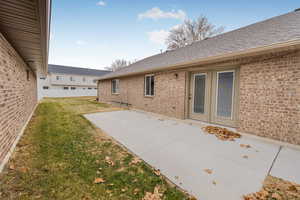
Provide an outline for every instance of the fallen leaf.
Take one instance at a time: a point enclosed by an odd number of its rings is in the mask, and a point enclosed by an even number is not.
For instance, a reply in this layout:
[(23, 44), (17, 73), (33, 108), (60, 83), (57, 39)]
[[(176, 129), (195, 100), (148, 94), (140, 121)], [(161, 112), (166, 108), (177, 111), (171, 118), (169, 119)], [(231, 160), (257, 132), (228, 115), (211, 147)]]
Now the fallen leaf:
[(240, 138), (241, 136), (240, 134), (229, 130), (228, 129), (214, 126), (207, 126), (203, 128), (202, 129), (207, 133), (215, 135), (217, 138), (223, 141), (229, 140), (230, 141), (234, 141), (235, 138)]
[(109, 156), (106, 156), (105, 158), (105, 162), (110, 165), (113, 166), (114, 166), (114, 163)]
[(137, 188), (135, 190), (134, 188), (134, 193), (135, 195), (139, 193), (137, 192), (141, 191)]
[(14, 164), (10, 164), (9, 167), (10, 170), (15, 170), (15, 168)]
[(212, 174), (213, 171), (210, 169), (204, 169), (205, 172), (209, 174)]
[(245, 148), (250, 148), (252, 147), (248, 144), (240, 144), (240, 147)]
[(161, 174), (160, 170), (158, 169), (153, 172), (158, 176), (162, 175)]
[(189, 200), (197, 200), (197, 198), (193, 196), (190, 196)]
[(213, 185), (216, 185), (217, 184), (216, 181), (212, 181)]
[(25, 167), (21, 167), (19, 170), (20, 172), (25, 173), (29, 170)]
[(141, 162), (141, 159), (137, 158), (139, 157), (134, 157), (131, 162), (131, 164), (137, 164)]
[(95, 184), (104, 183), (106, 181), (102, 178), (96, 178), (94, 181)]
[(273, 198), (277, 200), (282, 200), (281, 194), (280, 196), (278, 193), (273, 193), (272, 195), (272, 199)]
[(161, 197), (164, 195), (159, 192), (160, 187), (158, 186), (157, 185), (154, 189), (154, 192), (153, 193), (147, 192), (146, 193), (144, 197), (143, 196), (142, 200), (161, 200)]

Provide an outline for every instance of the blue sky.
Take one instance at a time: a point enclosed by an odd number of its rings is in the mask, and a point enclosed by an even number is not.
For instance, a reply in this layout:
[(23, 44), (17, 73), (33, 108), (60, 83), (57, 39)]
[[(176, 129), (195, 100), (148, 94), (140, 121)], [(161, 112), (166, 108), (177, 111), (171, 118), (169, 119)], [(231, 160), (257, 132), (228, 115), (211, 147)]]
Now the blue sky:
[(225, 27), (225, 32), (247, 25), (278, 15), (292, 11), (300, 6), (299, 0), (235, 0), (231, 1), (211, 0), (207, 1), (199, 0), (96, 0), (52, 0), (52, 15), (49, 63), (100, 69), (110, 65), (113, 60), (118, 59), (123, 59), (130, 60), (141, 59), (159, 53), (161, 48), (165, 51), (166, 47), (163, 41), (171, 28), (181, 23), (186, 18), (194, 19), (201, 15), (206, 16), (210, 22), (216, 25)]

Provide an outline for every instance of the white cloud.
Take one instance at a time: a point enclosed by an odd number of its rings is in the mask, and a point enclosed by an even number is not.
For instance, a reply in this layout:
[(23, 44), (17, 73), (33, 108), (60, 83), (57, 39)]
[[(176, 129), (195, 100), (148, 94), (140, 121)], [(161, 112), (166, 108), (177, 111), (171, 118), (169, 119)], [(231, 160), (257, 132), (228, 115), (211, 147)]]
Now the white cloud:
[(78, 40), (77, 39), (76, 44), (80, 46), (88, 44), (84, 41), (82, 40)]
[(163, 30), (154, 30), (156, 31), (152, 31), (147, 33), (150, 41), (157, 44), (164, 45), (165, 43), (165, 41), (169, 34), (169, 31)]
[(161, 9), (157, 7), (153, 7), (152, 9), (146, 11), (146, 12), (138, 14), (138, 19), (141, 19), (139, 20), (146, 18), (154, 19), (154, 20), (166, 18), (170, 18), (184, 20), (186, 18), (186, 14), (185, 12), (181, 10), (176, 10), (178, 11), (173, 10), (170, 12), (165, 12), (161, 10)]
[(99, 6), (106, 6), (106, 2), (102, 1), (100, 1), (96, 4)]

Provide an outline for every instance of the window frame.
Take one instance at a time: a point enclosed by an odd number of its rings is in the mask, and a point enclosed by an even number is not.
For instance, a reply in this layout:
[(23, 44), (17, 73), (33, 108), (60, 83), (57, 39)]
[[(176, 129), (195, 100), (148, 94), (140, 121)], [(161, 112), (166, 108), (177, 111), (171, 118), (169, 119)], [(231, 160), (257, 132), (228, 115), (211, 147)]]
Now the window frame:
[[(120, 79), (112, 79), (111, 82), (111, 93), (114, 94), (120, 94), (119, 86), (120, 84)], [(116, 88), (114, 90), (113, 86), (113, 82), (116, 81), (116, 85), (115, 83)]]
[[(147, 74), (146, 76), (145, 74), (144, 81), (144, 96), (147, 97), (154, 97), (155, 95), (155, 75), (153, 74)], [(151, 94), (148, 94), (147, 93), (147, 77), (150, 77), (149, 93)], [(153, 78), (153, 83), (154, 81), (153, 85), (153, 88), (151, 88), (151, 78), (152, 76)], [(153, 89), (153, 95), (152, 93), (151, 95), (152, 91)]]

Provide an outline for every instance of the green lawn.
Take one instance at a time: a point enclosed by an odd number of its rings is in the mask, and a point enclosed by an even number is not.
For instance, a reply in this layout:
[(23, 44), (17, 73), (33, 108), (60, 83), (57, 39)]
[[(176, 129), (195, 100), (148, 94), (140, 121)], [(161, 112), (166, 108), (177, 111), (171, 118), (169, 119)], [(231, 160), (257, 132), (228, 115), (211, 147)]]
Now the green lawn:
[(90, 98), (58, 98), (54, 99), (47, 99), (40, 103), (33, 117), (17, 147), (12, 157), (0, 177), (0, 199), (75, 199), (73, 200), (106, 199), (115, 200), (138, 199), (151, 200), (155, 196), (159, 199), (168, 199), (173, 200), (180, 199), (190, 199), (187, 195), (170, 185), (159, 175), (143, 162), (141, 162), (107, 136), (101, 130), (97, 129), (80, 114), (84, 113), (115, 110), (108, 105), (99, 103)]

